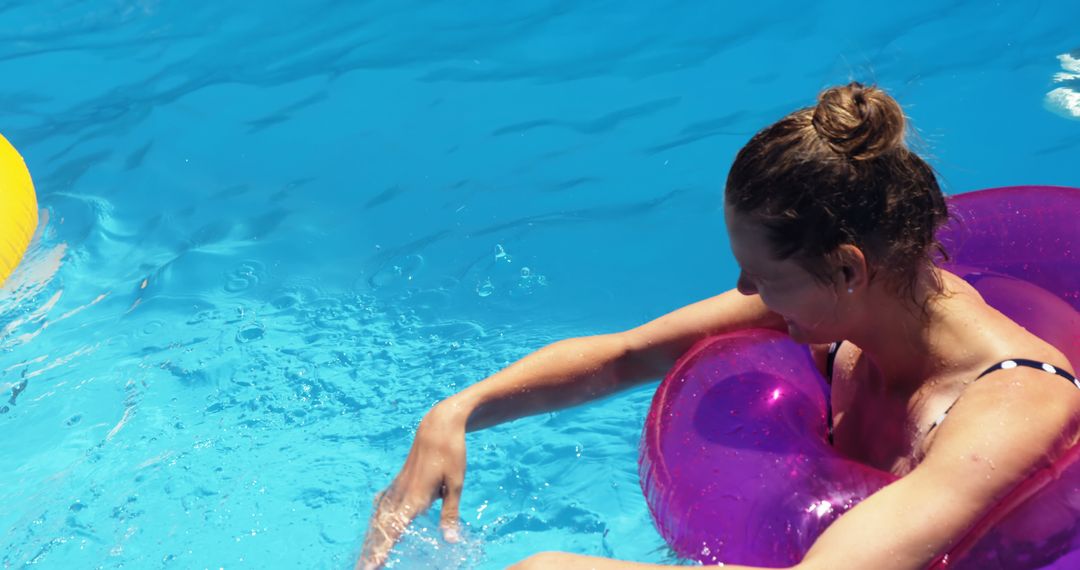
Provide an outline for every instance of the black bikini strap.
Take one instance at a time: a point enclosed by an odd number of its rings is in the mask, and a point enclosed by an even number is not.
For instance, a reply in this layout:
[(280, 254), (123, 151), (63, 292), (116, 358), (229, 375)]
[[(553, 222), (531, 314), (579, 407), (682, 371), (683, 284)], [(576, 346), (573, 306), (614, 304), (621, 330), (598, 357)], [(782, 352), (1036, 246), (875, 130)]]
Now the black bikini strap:
[[(976, 377), (976, 381), (990, 373), (999, 370), (1007, 370), (1020, 366), (1038, 369), (1051, 374), (1059, 376), (1070, 382), (1079, 389), (1080, 387), (1080, 380), (1065, 371), (1046, 363), (1028, 359), (1017, 359), (1019, 358), (1002, 361), (993, 365)], [(933, 423), (928, 430), (927, 433), (937, 427), (945, 418), (958, 401), (959, 397)]]
[(826, 374), (825, 374), (827, 383), (831, 385), (832, 381), (833, 370), (834, 364), (839, 348), (843, 341), (838, 341), (830, 344), (827, 355), (825, 370)]
[[(828, 385), (831, 387), (834, 362), (839, 348), (843, 341), (840, 341), (830, 344), (827, 355), (825, 371), (826, 373), (825, 378)], [(834, 434), (833, 413), (831, 399), (831, 394), (826, 393), (827, 432), (828, 440), (831, 446), (834, 442)]]
[(1007, 370), (1020, 366), (1039, 369), (1051, 374), (1059, 376), (1072, 383), (1078, 388), (1080, 388), (1080, 381), (1069, 373), (1050, 364), (1028, 359), (1015, 358), (996, 363), (987, 369), (976, 378), (977, 380), (997, 370)]

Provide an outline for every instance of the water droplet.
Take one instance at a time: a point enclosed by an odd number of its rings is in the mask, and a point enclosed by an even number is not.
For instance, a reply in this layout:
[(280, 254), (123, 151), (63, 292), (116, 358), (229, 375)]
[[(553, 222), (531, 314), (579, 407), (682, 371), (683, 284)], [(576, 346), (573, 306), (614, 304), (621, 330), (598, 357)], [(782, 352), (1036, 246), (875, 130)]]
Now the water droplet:
[(253, 323), (242, 328), (236, 335), (236, 341), (239, 343), (246, 343), (261, 339), (265, 334), (264, 326), (258, 323)]
[(512, 258), (505, 250), (501, 244), (496, 244), (495, 249), (495, 261), (497, 262), (501, 261), (507, 263), (512, 263)]

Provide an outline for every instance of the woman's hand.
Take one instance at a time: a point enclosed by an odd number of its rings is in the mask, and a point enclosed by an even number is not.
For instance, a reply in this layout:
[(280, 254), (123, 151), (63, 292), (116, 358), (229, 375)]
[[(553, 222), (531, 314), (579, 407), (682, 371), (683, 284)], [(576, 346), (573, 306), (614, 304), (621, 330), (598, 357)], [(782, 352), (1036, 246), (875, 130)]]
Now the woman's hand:
[(456, 543), (459, 533), (459, 502), (465, 474), (466, 456), (465, 440), (467, 413), (448, 400), (435, 406), (421, 422), (404, 465), (389, 487), (376, 496), (375, 507), (356, 569), (376, 569), (385, 563), (390, 551), (412, 521), (428, 509), (436, 499), (442, 498), (440, 525), (445, 540)]

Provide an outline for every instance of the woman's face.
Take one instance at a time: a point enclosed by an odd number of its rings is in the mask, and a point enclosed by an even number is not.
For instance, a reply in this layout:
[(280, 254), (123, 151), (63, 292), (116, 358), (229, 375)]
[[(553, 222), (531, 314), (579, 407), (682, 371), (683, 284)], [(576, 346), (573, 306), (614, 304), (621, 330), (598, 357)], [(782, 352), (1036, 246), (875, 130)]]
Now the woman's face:
[(741, 269), (736, 288), (745, 295), (758, 294), (769, 309), (783, 317), (788, 327), (788, 333), (795, 341), (803, 343), (823, 343), (842, 339), (839, 290), (842, 286), (839, 282), (833, 285), (822, 283), (792, 259), (780, 260), (774, 258), (768, 240), (766, 227), (748, 216), (725, 206), (725, 218), (732, 251)]

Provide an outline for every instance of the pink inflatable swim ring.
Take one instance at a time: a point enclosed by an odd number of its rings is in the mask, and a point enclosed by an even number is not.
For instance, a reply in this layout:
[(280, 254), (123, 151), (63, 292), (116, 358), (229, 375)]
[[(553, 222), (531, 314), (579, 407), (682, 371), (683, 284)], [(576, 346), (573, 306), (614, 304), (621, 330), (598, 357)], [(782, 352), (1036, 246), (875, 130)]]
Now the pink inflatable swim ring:
[[(641, 483), (657, 528), (679, 556), (709, 564), (720, 562), (771, 567), (796, 565), (819, 535), (840, 515), (897, 477), (839, 456), (826, 440), (829, 388), (812, 361), (807, 348), (774, 331), (751, 330), (705, 339), (684, 355), (658, 388), (645, 424), (640, 455)], [(991, 305), (1064, 352), (1075, 367), (1080, 357), (1080, 189), (1053, 187), (1015, 187), (979, 191), (949, 198), (953, 220), (938, 236), (952, 256), (947, 268), (971, 282)], [(1041, 568), (1059, 570), (1080, 568), (1080, 449), (1079, 445), (1020, 485), (933, 566), (956, 568), (1003, 569)]]

